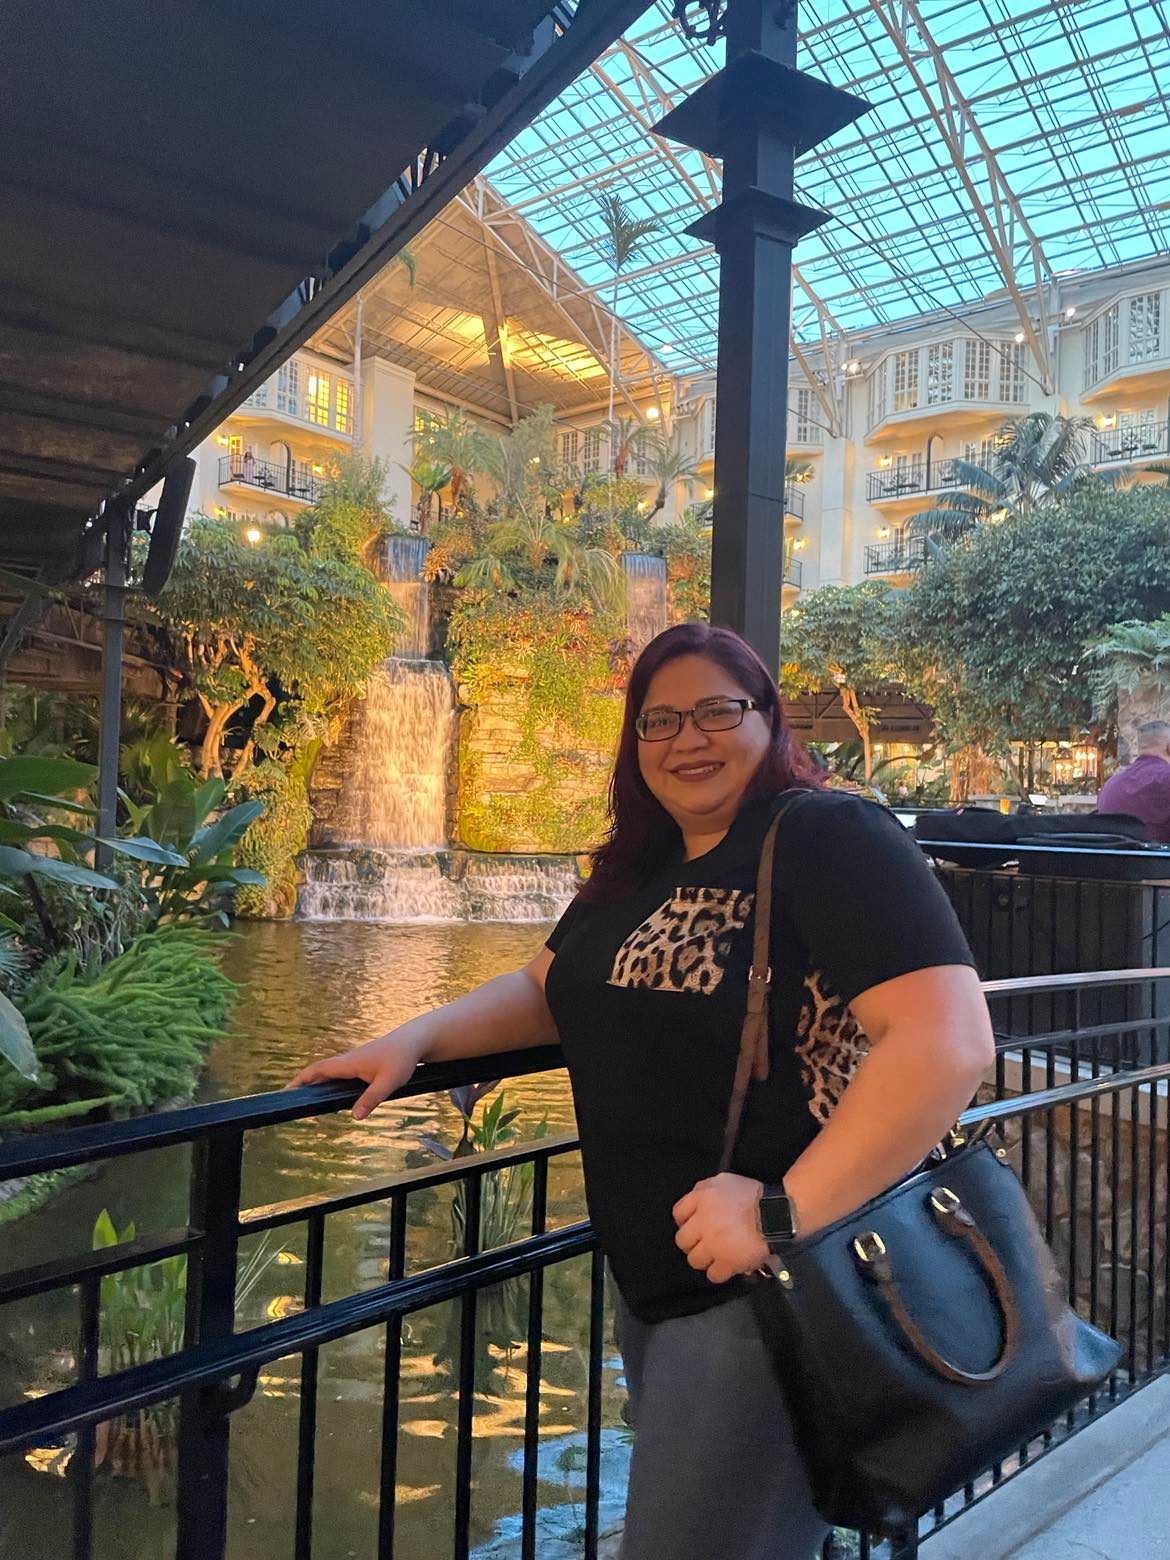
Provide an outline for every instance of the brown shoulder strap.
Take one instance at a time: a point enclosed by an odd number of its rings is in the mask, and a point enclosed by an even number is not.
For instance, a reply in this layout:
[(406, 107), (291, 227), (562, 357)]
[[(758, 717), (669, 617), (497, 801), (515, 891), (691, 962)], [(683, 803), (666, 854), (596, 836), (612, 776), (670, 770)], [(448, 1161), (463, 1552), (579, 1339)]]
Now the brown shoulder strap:
[(721, 1172), (728, 1169), (740, 1127), (750, 1075), (763, 1082), (769, 1073), (769, 1037), (768, 1014), (772, 972), (769, 953), (775, 844), (782, 818), (797, 796), (798, 792), (784, 800), (771, 823), (763, 840), (755, 893), (752, 964), (749, 970), (747, 1004), (719, 1168)]

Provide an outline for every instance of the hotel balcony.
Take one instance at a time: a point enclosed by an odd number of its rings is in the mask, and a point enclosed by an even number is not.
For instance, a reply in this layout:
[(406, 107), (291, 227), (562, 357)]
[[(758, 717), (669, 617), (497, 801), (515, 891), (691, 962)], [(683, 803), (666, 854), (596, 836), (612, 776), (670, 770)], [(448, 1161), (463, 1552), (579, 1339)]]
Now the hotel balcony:
[(783, 577), (783, 583), (785, 587), (789, 587), (796, 591), (802, 589), (802, 560), (795, 558), (790, 551), (784, 556)]
[(1085, 349), (1083, 402), (1088, 403), (1132, 398), (1136, 395), (1148, 397), (1163, 396), (1170, 390), (1170, 287), (1120, 298), (1085, 324), (1083, 333)]
[(805, 510), (805, 493), (802, 484), (788, 483), (785, 488), (784, 503), (785, 517), (793, 519), (799, 522), (803, 522)]
[(352, 444), (355, 395), (352, 379), (339, 372), (322, 368), (309, 359), (296, 355), (271, 378), (258, 387), (232, 414), (233, 420), (249, 423), (278, 423), (312, 433), (336, 447), (337, 441)]
[(1170, 422), (1135, 424), (1099, 431), (1091, 439), (1090, 463), (1093, 467), (1127, 465), (1150, 461), (1165, 460), (1170, 454)]
[(881, 506), (955, 488), (958, 484), (954, 459), (940, 459), (931, 463), (917, 462), (902, 466), (881, 467), (866, 474), (866, 498), (869, 503)]
[(926, 547), (925, 538), (921, 536), (900, 536), (892, 540), (867, 546), (865, 550), (865, 573), (867, 577), (912, 574), (926, 562)]
[(294, 462), (290, 465), (236, 455), (219, 458), (219, 487), (224, 488), (244, 488), (257, 490), (301, 504), (313, 504), (319, 495), (320, 484), (312, 473), (305, 470), (302, 463)]
[(904, 435), (904, 429), (928, 423), (935, 429), (992, 427), (1013, 416), (1023, 415), (1028, 409), (1028, 385), (1024, 345), (1011, 339), (990, 341), (973, 338), (956, 337), (887, 354), (870, 373), (866, 443), (890, 442)]

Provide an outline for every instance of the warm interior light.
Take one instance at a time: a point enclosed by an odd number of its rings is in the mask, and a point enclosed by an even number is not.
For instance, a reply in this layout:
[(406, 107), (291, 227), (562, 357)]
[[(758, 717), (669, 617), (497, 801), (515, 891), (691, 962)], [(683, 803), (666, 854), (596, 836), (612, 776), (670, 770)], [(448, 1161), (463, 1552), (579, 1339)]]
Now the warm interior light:
[(1016, 333), (1014, 337), (1015, 344), (1022, 344), (1025, 340), (1025, 333), (1021, 331)]
[(651, 406), (647, 408), (646, 415), (647, 419), (652, 421), (658, 419), (660, 414), (658, 408), (655, 406)]
[(705, 488), (705, 498), (709, 500), (714, 498), (715, 492), (713, 488)]
[(1071, 319), (1076, 316), (1077, 311), (1075, 306), (1069, 306), (1064, 311), (1064, 315), (1065, 319)]
[(324, 467), (320, 464), (314, 463), (312, 466), (312, 472), (317, 475), (323, 474)]
[(227, 514), (227, 510), (222, 506), (215, 506), (214, 513), (217, 518), (225, 518)]
[(220, 434), (216, 435), (216, 443), (225, 447), (229, 446), (229, 437), (224, 434)]
[(888, 455), (885, 455), (879, 458), (879, 467), (888, 468), (892, 463), (892, 457)]
[(638, 502), (637, 507), (638, 512), (644, 512), (647, 506), (645, 499)]
[(890, 534), (890, 529), (887, 525), (886, 527), (880, 527), (877, 532), (878, 538), (888, 538)]
[(251, 545), (257, 545), (262, 539), (262, 532), (257, 527), (253, 526), (247, 529), (245, 533), (246, 539)]

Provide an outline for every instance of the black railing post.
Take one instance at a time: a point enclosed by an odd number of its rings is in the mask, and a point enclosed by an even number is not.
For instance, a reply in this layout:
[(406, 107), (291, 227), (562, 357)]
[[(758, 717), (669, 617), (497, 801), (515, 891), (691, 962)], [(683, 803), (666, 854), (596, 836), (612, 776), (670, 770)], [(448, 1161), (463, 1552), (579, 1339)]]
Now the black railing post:
[[(715, 513), (712, 548), (711, 622), (741, 632), (775, 672), (779, 653), (792, 249), (801, 237), (827, 221), (830, 214), (793, 201), (794, 158), (858, 118), (870, 105), (796, 70), (797, 10), (795, 0), (728, 0), (722, 7), (710, 4), (704, 34), (727, 36), (726, 65), (654, 126), (655, 133), (723, 159), (723, 200), (685, 231), (715, 246), (721, 259), (715, 441)], [(673, 8), (685, 32), (697, 33), (681, 0)]]
[[(208, 1344), (229, 1337), (234, 1332), (243, 1136), (241, 1131), (215, 1132), (193, 1144), (189, 1223), (203, 1237), (187, 1261), (185, 1348)], [(181, 1400), (178, 1476), (176, 1560), (221, 1560), (226, 1552), (230, 1431), (229, 1408), (221, 1386), (190, 1389)]]

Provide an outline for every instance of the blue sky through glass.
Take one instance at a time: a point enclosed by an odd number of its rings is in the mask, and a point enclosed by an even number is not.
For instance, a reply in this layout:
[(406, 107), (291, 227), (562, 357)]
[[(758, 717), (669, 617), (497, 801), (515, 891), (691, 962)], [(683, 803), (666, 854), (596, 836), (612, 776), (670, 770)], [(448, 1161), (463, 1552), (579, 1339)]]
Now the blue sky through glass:
[[(795, 252), (800, 276), (842, 330), (854, 331), (1003, 293), (1006, 270), (1026, 287), (1043, 278), (1170, 254), (1170, 21), (1165, 0), (1066, 0), (1034, 5), (1018, 0), (866, 0), (800, 0), (801, 67), (872, 102), (872, 112), (797, 163), (798, 197), (834, 215)], [(721, 63), (721, 50), (687, 42), (669, 19), (670, 4), (661, 0), (487, 170), (495, 185), (608, 304), (610, 273), (602, 248), (598, 193), (616, 190), (635, 216), (657, 216), (663, 225), (619, 286), (618, 312), (671, 369), (688, 373), (714, 364), (718, 265), (709, 249), (683, 234), (683, 228), (718, 199), (718, 168), (693, 150), (654, 141), (647, 129)], [(794, 333), (799, 341), (819, 340), (819, 313), (799, 286), (794, 290)]]

